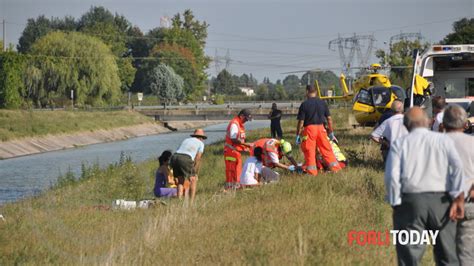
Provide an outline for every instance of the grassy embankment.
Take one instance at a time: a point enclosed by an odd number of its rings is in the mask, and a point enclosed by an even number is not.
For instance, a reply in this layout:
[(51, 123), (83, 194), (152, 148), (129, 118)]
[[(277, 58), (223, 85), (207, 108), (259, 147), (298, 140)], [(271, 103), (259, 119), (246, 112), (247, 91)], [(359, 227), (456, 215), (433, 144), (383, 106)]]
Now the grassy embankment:
[(107, 129), (125, 126), (129, 126), (153, 121), (153, 120), (138, 113), (125, 111), (92, 112), (78, 111), (22, 111), (0, 110), (0, 141), (4, 141), (26, 137), (39, 136), (50, 134), (54, 134), (73, 133), (81, 131), (88, 131), (102, 129)]
[[(129, 211), (103, 210), (96, 205), (110, 206), (112, 200), (119, 198), (150, 198), (154, 172), (158, 163), (153, 160), (137, 165), (125, 161), (118, 165), (104, 170), (91, 169), (84, 171), (82, 181), (63, 185), (38, 197), (0, 207), (0, 212), (6, 216), (6, 222), (0, 222), (0, 265), (10, 265), (15, 263), (40, 264), (210, 264), (294, 264), (345, 265), (352, 264), (395, 265), (394, 247), (352, 247), (347, 244), (347, 231), (352, 230), (369, 230), (384, 231), (391, 228), (391, 208), (382, 201), (384, 195), (381, 163), (378, 147), (367, 140), (368, 129), (352, 129), (346, 124), (347, 112), (333, 112), (333, 116), (338, 123), (336, 132), (343, 149), (351, 162), (351, 166), (338, 174), (322, 174), (317, 177), (285, 174), (281, 182), (255, 189), (226, 194), (221, 192), (224, 179), (224, 168), (221, 143), (206, 147), (196, 202), (192, 206), (175, 199), (153, 209)], [(285, 123), (285, 135), (294, 139), (294, 121)], [(249, 134), (252, 139), (268, 134), (267, 129)], [(302, 160), (301, 151), (296, 151), (298, 161)], [(424, 262), (432, 262), (430, 257)]]

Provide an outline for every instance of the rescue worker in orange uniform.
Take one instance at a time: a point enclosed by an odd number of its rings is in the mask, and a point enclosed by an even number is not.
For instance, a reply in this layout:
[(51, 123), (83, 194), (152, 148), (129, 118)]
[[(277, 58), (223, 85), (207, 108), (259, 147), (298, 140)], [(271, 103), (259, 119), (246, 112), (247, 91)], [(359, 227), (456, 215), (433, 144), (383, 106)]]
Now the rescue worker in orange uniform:
[[(292, 148), (291, 144), (283, 139), (279, 140), (270, 138), (265, 138), (257, 140), (253, 143), (255, 147), (261, 147), (263, 151), (263, 158), (262, 162), (264, 166), (271, 168), (275, 168), (275, 167), (288, 170), (290, 171), (294, 171), (298, 165), (297, 163), (291, 155)], [(293, 165), (286, 165), (280, 162), (284, 155)]]
[(226, 173), (226, 180), (225, 189), (237, 189), (240, 185), (240, 179), (242, 168), (242, 164), (241, 153), (245, 151), (249, 151), (253, 144), (245, 142), (245, 129), (244, 124), (252, 119), (250, 110), (246, 109), (242, 109), (237, 116), (232, 119), (229, 123), (227, 127), (224, 148), (224, 154)]
[[(319, 151), (325, 164), (328, 165), (329, 170), (335, 172), (342, 170), (334, 154), (329, 140), (333, 140), (334, 138), (331, 116), (327, 104), (322, 100), (316, 97), (317, 91), (314, 87), (308, 85), (306, 89), (307, 91), (307, 100), (300, 105), (297, 118), (298, 120), (296, 131), (296, 145), (301, 144), (301, 148), (304, 154), (305, 160), (303, 167), (306, 172), (312, 175), (317, 175), (318, 171), (316, 161), (316, 151)], [(324, 126), (327, 122), (328, 129), (327, 132)]]

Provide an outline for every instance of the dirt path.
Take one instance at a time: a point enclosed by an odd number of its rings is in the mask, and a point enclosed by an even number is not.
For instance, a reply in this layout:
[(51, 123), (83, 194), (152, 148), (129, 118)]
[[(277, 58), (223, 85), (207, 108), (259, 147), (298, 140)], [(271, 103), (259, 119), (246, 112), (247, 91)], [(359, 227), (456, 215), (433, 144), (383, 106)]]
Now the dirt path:
[[(0, 142), (0, 159), (5, 159), (34, 154), (65, 149), (94, 144), (117, 141), (131, 138), (170, 132), (170, 130), (157, 123), (148, 123), (131, 126), (123, 127), (107, 130), (98, 130), (69, 134), (53, 135), (49, 135), (38, 137), (32, 137)], [(168, 125), (179, 130), (201, 127), (218, 123), (217, 121), (181, 121), (179, 122), (169, 122)]]

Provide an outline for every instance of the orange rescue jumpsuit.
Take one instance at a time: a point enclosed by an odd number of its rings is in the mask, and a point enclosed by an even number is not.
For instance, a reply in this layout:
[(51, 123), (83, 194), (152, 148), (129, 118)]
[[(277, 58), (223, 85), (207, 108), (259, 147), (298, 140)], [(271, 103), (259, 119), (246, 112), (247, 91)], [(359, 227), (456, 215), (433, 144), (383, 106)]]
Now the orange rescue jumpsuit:
[(237, 139), (241, 141), (241, 142), (245, 142), (245, 129), (243, 124), (239, 117), (234, 117), (229, 123), (227, 128), (226, 133), (224, 148), (224, 154), (226, 173), (226, 189), (233, 188), (237, 188), (240, 183), (240, 178), (242, 169), (242, 165), (241, 152), (248, 150), (244, 145), (238, 144), (233, 143), (230, 136), (231, 132), (231, 128), (233, 124), (237, 125), (238, 129), (237, 135)]
[(303, 167), (306, 171), (308, 173), (312, 175), (317, 175), (318, 171), (316, 161), (316, 150), (319, 150), (323, 159), (328, 165), (330, 170), (335, 172), (341, 170), (341, 168), (334, 154), (330, 143), (328, 139), (326, 130), (322, 124), (314, 124), (305, 126), (303, 131), (302, 138), (301, 148), (304, 154), (305, 159), (305, 163)]

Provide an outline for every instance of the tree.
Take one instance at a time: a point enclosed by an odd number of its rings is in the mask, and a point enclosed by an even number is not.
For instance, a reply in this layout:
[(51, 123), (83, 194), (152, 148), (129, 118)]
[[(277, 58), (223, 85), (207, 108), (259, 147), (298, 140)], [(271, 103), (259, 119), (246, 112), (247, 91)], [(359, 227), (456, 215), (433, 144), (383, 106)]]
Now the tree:
[(70, 91), (74, 90), (76, 104), (81, 105), (86, 104), (96, 106), (108, 104), (114, 104), (118, 102), (121, 94), (119, 72), (115, 57), (108, 46), (99, 39), (76, 32), (65, 33), (61, 32), (51, 32), (37, 41), (31, 48), (31, 57), (26, 73), (32, 74), (25, 77), (25, 84), (35, 104), (41, 108), (49, 104), (59, 104), (70, 95)]
[[(193, 54), (194, 58), (197, 75), (197, 80), (194, 81), (194, 84), (189, 90), (193, 91), (199, 88), (196, 88), (204, 83), (207, 77), (205, 71), (208, 67), (210, 60), (205, 54), (204, 49), (201, 44), (199, 40), (195, 37), (191, 31), (183, 29), (177, 28), (173, 28), (171, 29), (163, 29), (163, 42), (170, 45), (175, 44), (179, 46), (183, 47), (187, 49)], [(178, 71), (177, 69), (174, 70)]]
[(132, 85), (136, 71), (132, 64), (132, 59), (128, 57), (129, 55), (129, 49), (127, 46), (127, 35), (132, 27), (130, 22), (123, 16), (117, 14), (113, 15), (110, 11), (103, 7), (96, 7), (92, 6), (89, 11), (82, 15), (77, 24), (78, 31), (100, 38), (103, 42), (109, 46), (112, 52), (117, 58), (117, 65), (119, 69), (119, 78), (120, 76), (123, 91), (127, 91)]
[[(303, 75), (301, 79), (301, 83), (303, 86), (310, 85), (314, 85), (316, 79), (318, 82), (319, 86), (323, 94), (326, 89), (331, 88), (335, 90), (336, 95), (341, 95), (342, 91), (340, 87), (339, 80), (338, 76), (331, 71), (310, 71), (312, 72), (307, 72)], [(308, 80), (309, 78), (309, 82), (308, 84)]]
[[(104, 7), (97, 7), (93, 6), (77, 21), (73, 18), (67, 16), (63, 18), (55, 18), (47, 19), (44, 15), (40, 16), (36, 19), (29, 19), (20, 39), (17, 48), (21, 53), (28, 53), (31, 47), (35, 41), (49, 33), (58, 30), (67, 32), (74, 31), (79, 31), (101, 39), (109, 46), (117, 58), (117, 63), (123, 91), (127, 91), (132, 85), (136, 71), (131, 58), (124, 58), (131, 55), (131, 50), (128, 46), (127, 38), (128, 34), (136, 34), (136, 31), (131, 30), (132, 28), (131, 24), (124, 16), (112, 13)], [(136, 49), (140, 46), (135, 46)]]
[(255, 88), (257, 88), (258, 84), (257, 78), (256, 80), (250, 72), (249, 79), (249, 83), (250, 87)]
[(27, 53), (35, 41), (44, 36), (48, 33), (55, 30), (74, 31), (76, 30), (76, 22), (74, 18), (66, 16), (66, 17), (62, 19), (58, 18), (53, 18), (49, 19), (42, 15), (34, 19), (28, 19), (27, 24), (21, 35), (17, 49), (21, 53)]
[(458, 44), (473, 44), (474, 42), (474, 18), (463, 18), (453, 23), (453, 30), (454, 32), (447, 35), (441, 42), (443, 44), (451, 45)]
[[(394, 43), (390, 46), (390, 53), (388, 54), (383, 50), (377, 50), (375, 56), (379, 58), (382, 65), (400, 66), (413, 66), (413, 50), (416, 49), (422, 50), (426, 49), (428, 45), (427, 43), (423, 44), (417, 40), (413, 41), (403, 40), (398, 42)], [(412, 77), (412, 73), (410, 69), (404, 68), (393, 68), (390, 72), (390, 79), (392, 84), (395, 84), (405, 88), (409, 87), (411, 82)]]
[[(146, 35), (143, 44), (148, 48), (149, 52), (146, 56), (154, 56), (162, 59), (155, 62), (148, 62), (142, 65), (137, 74), (137, 79), (133, 86), (135, 91), (141, 85), (146, 78), (145, 76), (148, 70), (160, 63), (164, 63), (168, 65), (172, 65), (174, 70), (184, 78), (186, 85), (185, 87), (188, 97), (194, 96), (198, 96), (203, 93), (205, 87), (204, 83), (207, 79), (207, 75), (205, 71), (208, 67), (210, 60), (204, 53), (205, 38), (207, 35), (207, 26), (203, 27), (208, 23), (196, 21), (193, 16), (192, 19), (188, 16), (188, 22), (182, 21), (181, 17), (178, 13), (173, 19), (173, 27), (169, 29), (160, 27), (150, 30)], [(186, 51), (185, 59), (193, 64), (191, 72), (188, 63), (182, 64), (183, 70), (178, 62), (183, 59), (183, 55), (184, 48)], [(191, 52), (193, 59), (189, 61), (188, 51)], [(169, 48), (168, 50), (162, 48)]]
[(176, 74), (172, 68), (164, 64), (160, 64), (151, 71), (149, 79), (151, 91), (158, 96), (162, 103), (168, 104), (174, 99), (180, 100), (184, 99), (185, 95), (183, 88), (184, 84), (183, 78)]
[(261, 101), (268, 99), (269, 94), (269, 90), (266, 84), (263, 83), (259, 85), (258, 86), (256, 93), (256, 96), (257, 100), (263, 100)]
[(278, 86), (277, 84), (273, 93), (272, 98), (274, 100), (285, 100), (289, 97), (288, 96), (283, 86), (284, 85), (279, 84)]
[(219, 73), (217, 77), (214, 81), (213, 88), (214, 88), (213, 93), (229, 95), (232, 95), (241, 94), (241, 93), (238, 89), (231, 74), (225, 69)]
[[(148, 57), (150, 48), (147, 44), (147, 40), (140, 28), (136, 26), (135, 26), (128, 28), (127, 35), (126, 44), (128, 51), (127, 50), (127, 55), (131, 55), (134, 57)], [(134, 66), (137, 67), (135, 64), (136, 61), (141, 62), (135, 59)]]
[(22, 80), (22, 76), (24, 69), (25, 65), (25, 61), (23, 57), (17, 53), (9, 51), (11, 52), (0, 52), (0, 108), (8, 108), (12, 109), (20, 107), (22, 103), (22, 95), (24, 92), (24, 86)]
[(246, 74), (245, 73), (243, 74), (238, 78), (239, 82), (239, 86), (246, 87), (251, 87), (250, 81), (250, 77)]
[(186, 9), (183, 13), (184, 20), (181, 19), (181, 15), (178, 13), (172, 18), (172, 22), (173, 28), (182, 29), (191, 32), (197, 41), (198, 41), (202, 48), (204, 48), (206, 42), (207, 36), (207, 29), (210, 25), (206, 22), (201, 22), (195, 19), (194, 15), (190, 9)]
[(156, 45), (151, 51), (150, 56), (158, 58), (158, 60), (149, 62), (150, 65), (156, 65), (160, 62), (165, 64), (173, 68), (177, 74), (181, 76), (184, 80), (184, 89), (186, 94), (192, 93), (199, 85), (199, 81), (201, 77), (199, 76), (199, 72), (194, 54), (187, 48), (180, 46), (176, 44), (165, 44)]
[(296, 75), (287, 75), (283, 80), (283, 85), (290, 99), (296, 99), (295, 97), (297, 96), (297, 92), (301, 86), (299, 77)]

